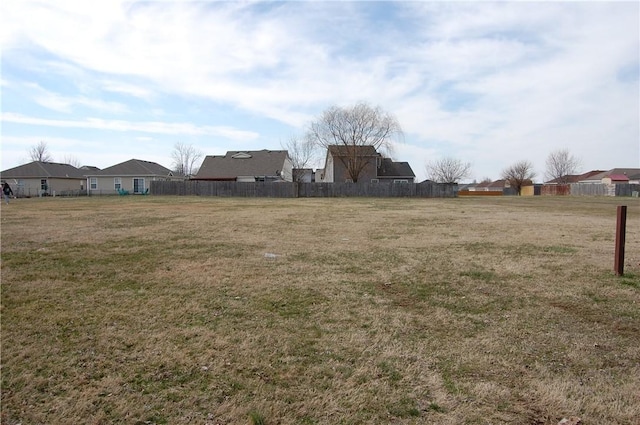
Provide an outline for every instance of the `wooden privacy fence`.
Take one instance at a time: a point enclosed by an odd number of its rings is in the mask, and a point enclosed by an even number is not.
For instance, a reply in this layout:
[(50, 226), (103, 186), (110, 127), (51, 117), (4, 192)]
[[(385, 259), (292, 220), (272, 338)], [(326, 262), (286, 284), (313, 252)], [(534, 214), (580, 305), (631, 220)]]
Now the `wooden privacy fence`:
[(152, 195), (194, 196), (291, 198), (320, 197), (409, 197), (432, 198), (457, 197), (457, 185), (427, 182), (422, 183), (314, 183), (280, 182), (239, 182), (197, 181), (151, 181), (150, 191)]
[(574, 196), (638, 196), (638, 192), (640, 191), (640, 185), (636, 184), (578, 184), (570, 184), (570, 194)]
[(475, 191), (463, 190), (465, 191), (460, 191), (458, 192), (458, 196), (470, 196), (468, 197), (475, 196), (483, 197), (492, 196), (503, 196), (503, 191)]
[(571, 186), (568, 184), (558, 184), (556, 185), (544, 185), (541, 190), (541, 195), (556, 196), (561, 195), (559, 196), (571, 195)]

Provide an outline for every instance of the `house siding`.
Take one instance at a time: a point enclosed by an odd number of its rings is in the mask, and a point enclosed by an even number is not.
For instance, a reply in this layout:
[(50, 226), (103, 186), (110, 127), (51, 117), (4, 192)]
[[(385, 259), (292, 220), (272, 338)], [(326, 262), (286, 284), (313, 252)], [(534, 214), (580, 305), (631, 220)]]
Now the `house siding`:
[(322, 179), (320, 180), (323, 182), (334, 182), (334, 160), (332, 156), (328, 155), (324, 171), (324, 175)]
[[(363, 169), (360, 173), (358, 177), (358, 182), (371, 182), (372, 178), (373, 179), (379, 178), (377, 176), (376, 157), (372, 157), (370, 158), (366, 158), (366, 164)], [(334, 161), (334, 165), (333, 169), (335, 174), (333, 181), (337, 183), (344, 182), (351, 179), (346, 167), (342, 161), (339, 159)]]
[(50, 195), (60, 195), (69, 192), (77, 192), (86, 188), (84, 179), (60, 178), (43, 178), (27, 178), (23, 179), (19, 178), (7, 178), (7, 181), (11, 186), (15, 196), (20, 197), (29, 197), (40, 196), (44, 193), (41, 189), (41, 180), (47, 180), (47, 189), (46, 193)]
[[(143, 175), (139, 176), (88, 176), (85, 185), (90, 194), (99, 195), (117, 195), (118, 191), (115, 189), (114, 178), (120, 178), (121, 184), (121, 189), (125, 190), (132, 194), (134, 193), (134, 179), (144, 179), (144, 190), (150, 187), (152, 181), (160, 180), (163, 181), (168, 179), (166, 177), (152, 176), (146, 176)], [(91, 178), (97, 178), (97, 189), (91, 189)]]

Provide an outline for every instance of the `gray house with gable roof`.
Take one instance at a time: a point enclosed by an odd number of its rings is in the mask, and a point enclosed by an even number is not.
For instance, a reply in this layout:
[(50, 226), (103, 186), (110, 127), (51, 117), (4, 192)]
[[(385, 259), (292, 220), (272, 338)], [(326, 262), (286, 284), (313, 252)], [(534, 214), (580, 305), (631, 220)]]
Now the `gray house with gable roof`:
[(197, 174), (190, 179), (194, 180), (251, 182), (262, 181), (292, 181), (293, 164), (286, 150), (261, 150), (259, 151), (229, 151), (224, 155), (212, 155), (206, 156)]
[(84, 192), (86, 179), (84, 178), (85, 171), (77, 168), (72, 165), (52, 162), (36, 161), (2, 171), (0, 174), (2, 181), (6, 181), (11, 186), (15, 196), (20, 197), (64, 195), (71, 194), (76, 195)]
[(358, 173), (358, 182), (377, 183), (382, 182), (405, 183), (414, 183), (415, 175), (408, 162), (396, 162), (389, 158), (384, 157), (376, 151), (375, 147), (369, 145), (355, 146), (331, 145), (328, 146), (324, 170), (319, 170), (321, 178), (315, 181), (330, 182), (349, 182), (353, 181), (349, 173), (349, 166)]
[(86, 172), (86, 186), (89, 194), (117, 194), (123, 191), (133, 194), (146, 194), (150, 186), (150, 182), (156, 180), (168, 181), (175, 180), (180, 181), (184, 180), (184, 176), (176, 174), (168, 168), (154, 162), (147, 161), (136, 159), (133, 159), (117, 164), (102, 170), (90, 171)]

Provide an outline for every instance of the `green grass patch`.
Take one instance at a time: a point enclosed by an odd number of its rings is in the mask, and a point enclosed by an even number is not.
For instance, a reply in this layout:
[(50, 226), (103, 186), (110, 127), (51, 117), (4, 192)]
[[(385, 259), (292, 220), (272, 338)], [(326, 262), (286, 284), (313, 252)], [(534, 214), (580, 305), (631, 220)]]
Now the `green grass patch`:
[(494, 272), (482, 270), (474, 270), (476, 269), (467, 271), (460, 272), (460, 276), (465, 276), (470, 278), (476, 280), (487, 282), (492, 282), (498, 279)]
[(640, 289), (640, 274), (632, 273), (627, 273), (623, 274), (619, 279), (620, 283), (623, 285), (638, 289)]

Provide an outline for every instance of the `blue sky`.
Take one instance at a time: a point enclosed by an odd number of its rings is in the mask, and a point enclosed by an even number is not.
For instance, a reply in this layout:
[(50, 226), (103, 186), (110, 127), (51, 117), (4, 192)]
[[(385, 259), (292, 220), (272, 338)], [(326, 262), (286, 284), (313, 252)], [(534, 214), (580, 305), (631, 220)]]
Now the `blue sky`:
[(149, 160), (170, 167), (172, 149), (177, 142), (191, 144), (207, 155), (223, 154), (228, 150), (278, 149), (293, 135), (303, 134), (309, 122), (331, 105), (349, 105), (363, 101), (378, 106), (395, 115), (404, 131), (404, 142), (395, 147), (394, 159), (409, 162), (420, 179), (425, 177), (425, 163), (448, 155), (472, 163), (472, 179), (499, 178), (502, 169), (525, 158), (534, 164), (540, 182), (544, 179), (546, 156), (556, 149), (567, 149), (582, 161), (581, 171), (640, 166), (640, 11), (639, 2), (326, 2), (54, 1), (5, 0), (0, 3), (2, 170), (29, 162), (28, 149), (44, 140), (56, 162), (71, 157), (84, 164), (103, 168), (133, 158)]

